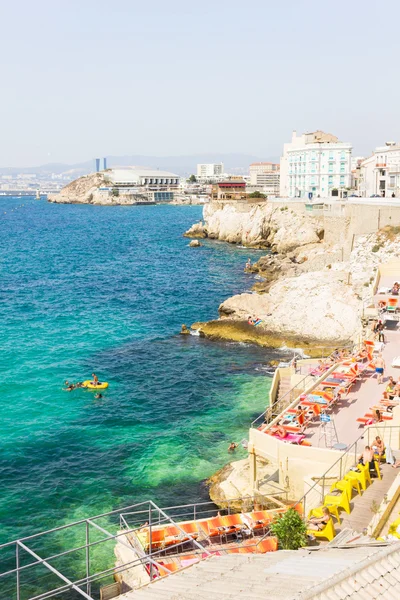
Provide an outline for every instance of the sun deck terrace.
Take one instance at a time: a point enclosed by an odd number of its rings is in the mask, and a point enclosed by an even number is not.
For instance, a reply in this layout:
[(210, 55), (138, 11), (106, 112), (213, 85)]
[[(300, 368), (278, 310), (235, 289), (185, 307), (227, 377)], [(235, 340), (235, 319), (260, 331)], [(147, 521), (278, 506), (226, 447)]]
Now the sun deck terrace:
[[(388, 320), (384, 331), (385, 343), (367, 340), (354, 349), (351, 356), (338, 356), (334, 362), (328, 361), (316, 368), (312, 366), (306, 379), (308, 387), (297, 394), (292, 402), (270, 421), (267, 412), (253, 423), (250, 432), (249, 451), (251, 459), (253, 483), (257, 490), (256, 457), (263, 458), (276, 463), (280, 485), (286, 488), (291, 498), (299, 498), (307, 489), (312, 477), (322, 475), (342, 454), (346, 454), (349, 468), (357, 463), (357, 455), (348, 452), (358, 438), (355, 453), (361, 454), (364, 448), (362, 436), (364, 428), (369, 430), (370, 443), (378, 435), (395, 450), (400, 448), (399, 432), (400, 420), (400, 398), (388, 399), (383, 395), (390, 375), (397, 381), (400, 371), (396, 372), (397, 358), (400, 353), (400, 329), (397, 321)], [(386, 363), (384, 382), (378, 385), (374, 362), (380, 352)]]

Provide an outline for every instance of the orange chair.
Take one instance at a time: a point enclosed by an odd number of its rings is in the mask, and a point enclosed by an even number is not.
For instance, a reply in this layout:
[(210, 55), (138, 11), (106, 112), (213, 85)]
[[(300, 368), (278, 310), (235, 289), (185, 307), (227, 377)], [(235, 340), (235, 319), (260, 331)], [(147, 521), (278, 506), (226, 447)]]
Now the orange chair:
[(245, 554), (246, 553), (256, 553), (257, 551), (255, 544), (254, 546), (250, 546), (242, 547), (239, 548), (239, 553)]
[(244, 523), (242, 517), (242, 515), (238, 513), (233, 514), (224, 516), (221, 519), (224, 527), (240, 528), (243, 527)]
[(182, 530), (186, 533), (190, 534), (191, 537), (195, 539), (198, 537), (199, 533), (199, 528), (196, 522), (191, 522), (189, 523), (185, 523), (181, 525), (180, 526)]
[(165, 538), (165, 531), (164, 529), (160, 529), (158, 530), (152, 530), (151, 535), (151, 548), (154, 549), (164, 548)]
[(389, 312), (396, 312), (397, 308), (398, 300), (397, 298), (389, 298), (388, 300), (388, 304), (386, 308), (386, 311)]
[(257, 552), (264, 553), (277, 551), (278, 547), (278, 541), (276, 537), (269, 537), (257, 544), (256, 549), (257, 547)]

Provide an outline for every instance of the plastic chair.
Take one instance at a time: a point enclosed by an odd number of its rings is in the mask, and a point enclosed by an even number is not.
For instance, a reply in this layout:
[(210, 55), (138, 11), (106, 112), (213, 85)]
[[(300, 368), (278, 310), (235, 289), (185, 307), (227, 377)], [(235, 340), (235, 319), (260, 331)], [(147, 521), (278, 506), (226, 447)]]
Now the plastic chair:
[(223, 516), (221, 520), (222, 520), (223, 526), (228, 527), (232, 527), (239, 528), (243, 527), (244, 523), (242, 519), (242, 517), (240, 513), (236, 513), (229, 515)]
[(360, 471), (361, 472), (365, 472), (366, 478), (366, 479), (370, 485), (371, 483), (371, 477), (370, 473), (369, 464), (366, 465), (358, 464), (358, 468)]
[(356, 478), (348, 478), (350, 479), (344, 480), (349, 481), (350, 485), (351, 483), (352, 489), (354, 489), (359, 493), (357, 494), (362, 495), (362, 488), (360, 484), (360, 481)]
[(346, 491), (347, 495), (350, 502), (352, 498), (352, 490), (353, 486), (349, 480), (341, 480), (332, 484), (330, 490), (332, 492), (336, 489), (342, 491)]
[(278, 547), (278, 541), (276, 537), (269, 537), (257, 544), (256, 549), (256, 551), (261, 553), (272, 552), (277, 551)]
[(336, 533), (334, 527), (332, 518), (330, 518), (327, 524), (323, 529), (319, 531), (315, 530), (307, 530), (306, 534), (317, 538), (321, 538), (321, 537), (325, 538), (329, 541), (332, 541), (336, 535)]
[(374, 461), (375, 469), (375, 470), (379, 479), (381, 480), (382, 479), (381, 474), (379, 463), (380, 462), (376, 460)]
[(346, 491), (344, 491), (338, 496), (330, 495), (326, 495), (324, 499), (324, 503), (323, 505), (329, 508), (330, 512), (332, 512), (337, 516), (339, 523), (340, 521), (338, 509), (343, 508), (349, 515), (351, 511), (349, 500), (348, 496)]
[(359, 470), (357, 471), (349, 471), (346, 475), (345, 473), (344, 479), (348, 480), (357, 479), (360, 483), (362, 487), (363, 491), (365, 491), (367, 486), (367, 482), (371, 483), (370, 482), (369, 469), (368, 472), (368, 476), (365, 470)]

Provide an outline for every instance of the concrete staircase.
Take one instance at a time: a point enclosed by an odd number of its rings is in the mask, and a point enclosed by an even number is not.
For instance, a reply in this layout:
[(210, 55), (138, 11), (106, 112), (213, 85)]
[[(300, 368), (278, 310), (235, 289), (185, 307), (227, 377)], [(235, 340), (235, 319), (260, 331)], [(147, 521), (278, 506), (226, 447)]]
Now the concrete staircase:
[(289, 394), (288, 394), (291, 388), (291, 380), (288, 376), (288, 378), (282, 378), (280, 379), (277, 393), (277, 401), (279, 401), (286, 396), (289, 403)]

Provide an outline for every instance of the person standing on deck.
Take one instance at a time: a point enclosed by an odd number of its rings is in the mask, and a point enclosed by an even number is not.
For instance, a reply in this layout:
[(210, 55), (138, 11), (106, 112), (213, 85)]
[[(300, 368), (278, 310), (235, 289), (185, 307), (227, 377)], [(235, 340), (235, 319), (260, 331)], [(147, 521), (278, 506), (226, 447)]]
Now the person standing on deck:
[(383, 378), (385, 367), (385, 362), (382, 356), (382, 353), (379, 353), (377, 358), (375, 362), (375, 370), (377, 374), (377, 380), (378, 384), (384, 383), (383, 382)]

